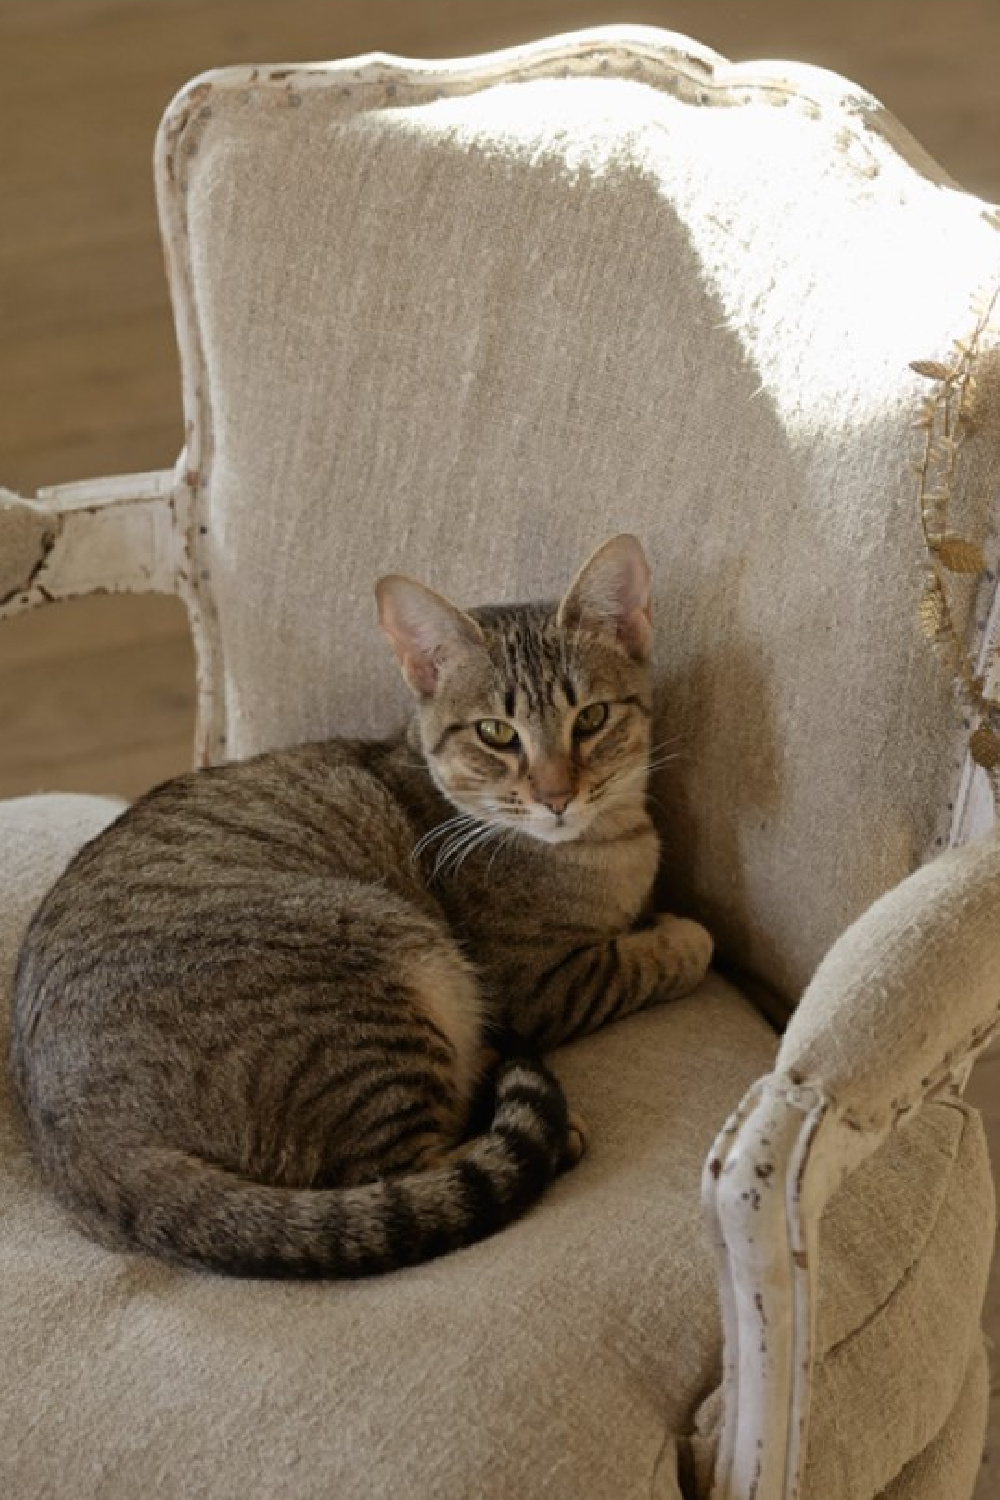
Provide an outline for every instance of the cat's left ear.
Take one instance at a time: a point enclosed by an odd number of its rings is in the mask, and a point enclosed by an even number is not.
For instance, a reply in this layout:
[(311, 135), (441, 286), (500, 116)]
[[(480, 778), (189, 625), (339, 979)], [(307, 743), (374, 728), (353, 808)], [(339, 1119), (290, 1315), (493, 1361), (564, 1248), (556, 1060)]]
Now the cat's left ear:
[(441, 595), (406, 575), (395, 574), (382, 577), (376, 585), (379, 622), (395, 651), (405, 679), (413, 692), (419, 696), (428, 696), (434, 692), (442, 667), (460, 655), (483, 646), (482, 631), (474, 619)]
[(652, 653), (651, 594), (651, 572), (640, 542), (631, 534), (619, 534), (601, 545), (580, 569), (559, 606), (557, 621), (560, 627), (572, 629), (578, 626), (613, 635), (628, 655), (637, 661), (648, 662)]

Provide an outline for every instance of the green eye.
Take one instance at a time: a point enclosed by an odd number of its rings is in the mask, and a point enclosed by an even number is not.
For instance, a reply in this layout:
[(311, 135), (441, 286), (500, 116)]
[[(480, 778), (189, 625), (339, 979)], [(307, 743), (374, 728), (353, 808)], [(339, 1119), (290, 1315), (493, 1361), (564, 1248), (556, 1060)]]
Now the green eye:
[(603, 727), (608, 719), (608, 704), (599, 702), (588, 705), (581, 709), (576, 718), (573, 729), (574, 738), (582, 738), (593, 734)]
[(501, 720), (495, 719), (484, 719), (476, 723), (475, 728), (480, 739), (487, 745), (493, 748), (506, 749), (514, 749), (519, 745), (518, 736), (512, 725)]

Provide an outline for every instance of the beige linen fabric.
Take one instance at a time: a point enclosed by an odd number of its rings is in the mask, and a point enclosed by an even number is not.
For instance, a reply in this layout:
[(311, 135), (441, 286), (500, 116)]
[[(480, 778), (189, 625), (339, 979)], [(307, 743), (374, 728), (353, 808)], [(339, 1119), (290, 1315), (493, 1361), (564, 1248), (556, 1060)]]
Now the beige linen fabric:
[(118, 798), (70, 794), (49, 794), (0, 801), (0, 982), (4, 987), (4, 1003), (0, 1017), (6, 1027), (8, 987), (20, 938), (39, 903), (78, 848), (95, 836), (125, 808), (125, 802)]
[[(78, 1235), (38, 1183), (13, 1115), (6, 1076), (0, 1088), (0, 1341), (5, 1363), (0, 1395), (0, 1494), (35, 1500), (128, 1500), (146, 1492), (170, 1500), (211, 1493), (213, 1500), (368, 1500), (399, 1494), (417, 1500), (545, 1495), (548, 1500), (677, 1500), (673, 1438), (719, 1376), (720, 1340), (714, 1261), (703, 1240), (699, 1205), (700, 1168), (719, 1125), (753, 1079), (773, 1062), (775, 1037), (736, 991), (713, 976), (694, 997), (627, 1022), (558, 1054), (557, 1069), (593, 1131), (592, 1151), (521, 1224), (476, 1248), (411, 1272), (355, 1284), (301, 1285), (231, 1280), (179, 1271), (148, 1259), (111, 1254)], [(9, 985), (18, 938), (37, 899), (78, 845), (118, 810), (103, 799), (34, 798), (0, 805), (0, 1048), (5, 1054)]]
[(939, 856), (872, 906), (832, 949), (819, 968), (785, 1034), (779, 1055), (779, 1068), (797, 1082), (813, 1083), (864, 1128), (885, 1129), (902, 1109), (914, 1104), (945, 1068), (989, 1036), (1000, 1014), (1000, 925), (997, 914), (1000, 885), (1000, 834)]
[(978, 1473), (989, 1391), (989, 1372), (986, 1351), (981, 1345), (973, 1355), (960, 1397), (942, 1430), (928, 1446), (910, 1462), (897, 1478), (883, 1491), (877, 1500), (952, 1500), (972, 1493)]
[[(627, 527), (644, 538), (656, 571), (658, 733), (680, 757), (657, 777), (673, 899), (698, 909), (732, 958), (794, 1000), (836, 935), (945, 838), (963, 741), (944, 673), (915, 624), (923, 558), (913, 480), (914, 416), (926, 386), (907, 366), (913, 357), (942, 357), (974, 321), (969, 301), (1000, 274), (1000, 237), (977, 201), (918, 175), (847, 103), (807, 104), (778, 89), (734, 88), (717, 105), (672, 91), (671, 74), (608, 48), (602, 65), (630, 76), (525, 77), (433, 98), (441, 84), (317, 75), (307, 82), (215, 82), (174, 146), (195, 332), (208, 378), (191, 418), (201, 425), (207, 536), (196, 540), (216, 610), (225, 669), (225, 756), (331, 732), (384, 732), (405, 708), (395, 667), (375, 627), (371, 582), (380, 571), (404, 568), (464, 602), (554, 594), (598, 540)], [(974, 484), (951, 518), (956, 528), (982, 536), (991, 486)]]
[[(884, 1145), (842, 1184), (828, 1206), (821, 1229), (817, 1337), (818, 1361), (815, 1371), (803, 1500), (926, 1500), (923, 1488), (908, 1489), (900, 1471), (921, 1475), (924, 1486), (941, 1479), (943, 1455), (954, 1465), (952, 1489), (927, 1489), (927, 1500), (958, 1500), (970, 1493), (980, 1455), (984, 1426), (983, 1349), (979, 1318), (993, 1247), (993, 1185), (980, 1116), (958, 1100), (932, 1103), (888, 1138)], [(691, 1447), (700, 1493), (707, 1496), (719, 1429), (721, 1394), (715, 1390), (699, 1411)]]
[[(852, 1176), (832, 1201), (822, 1229), (818, 1337), (821, 1358), (815, 1377), (803, 1500), (862, 1500), (881, 1491), (939, 1433), (962, 1395), (972, 1359), (981, 1357), (980, 1315), (994, 1244), (993, 1184), (981, 1118), (956, 1100), (931, 1105), (896, 1134)], [(983, 1421), (966, 1439), (978, 1459), (984, 1427)], [(954, 1500), (967, 1495), (969, 1489), (953, 1488)]]

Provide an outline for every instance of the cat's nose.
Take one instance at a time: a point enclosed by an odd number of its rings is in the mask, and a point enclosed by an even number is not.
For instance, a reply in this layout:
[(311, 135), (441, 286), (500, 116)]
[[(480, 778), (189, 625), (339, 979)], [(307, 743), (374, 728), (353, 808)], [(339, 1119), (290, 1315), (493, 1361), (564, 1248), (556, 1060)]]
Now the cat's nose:
[(566, 810), (573, 797), (573, 793), (570, 789), (562, 788), (558, 789), (540, 788), (535, 788), (534, 794), (536, 801), (542, 804), (558, 816), (562, 815)]

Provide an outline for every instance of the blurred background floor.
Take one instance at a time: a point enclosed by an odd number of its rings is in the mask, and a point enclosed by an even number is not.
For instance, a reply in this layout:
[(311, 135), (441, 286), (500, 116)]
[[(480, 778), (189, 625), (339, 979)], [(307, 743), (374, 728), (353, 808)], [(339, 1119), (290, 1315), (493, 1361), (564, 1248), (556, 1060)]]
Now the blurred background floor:
[[(586, 25), (640, 21), (687, 33), (733, 59), (788, 58), (828, 67), (863, 85), (880, 98), (962, 186), (1000, 201), (1000, 4), (988, 0), (841, 0), (825, 6), (798, 0), (665, 0), (659, 4), (580, 0), (0, 0), (0, 205), (0, 482), (23, 492), (66, 479), (172, 465), (180, 444), (179, 378), (156, 223), (149, 158), (156, 124), (169, 98), (193, 73), (227, 63), (311, 60), (382, 49), (412, 56), (463, 55)], [(136, 793), (188, 765), (193, 729), (193, 668), (183, 615), (173, 600), (93, 599), (37, 612), (6, 625), (0, 635), (0, 796), (56, 789)], [(1000, 1056), (979, 1066), (971, 1090), (990, 1118), (995, 1160), (1000, 1156)], [(991, 1445), (977, 1500), (1000, 1497), (1000, 1399), (994, 1389)], [(1000, 1276), (990, 1292), (989, 1324), (1000, 1343)]]

